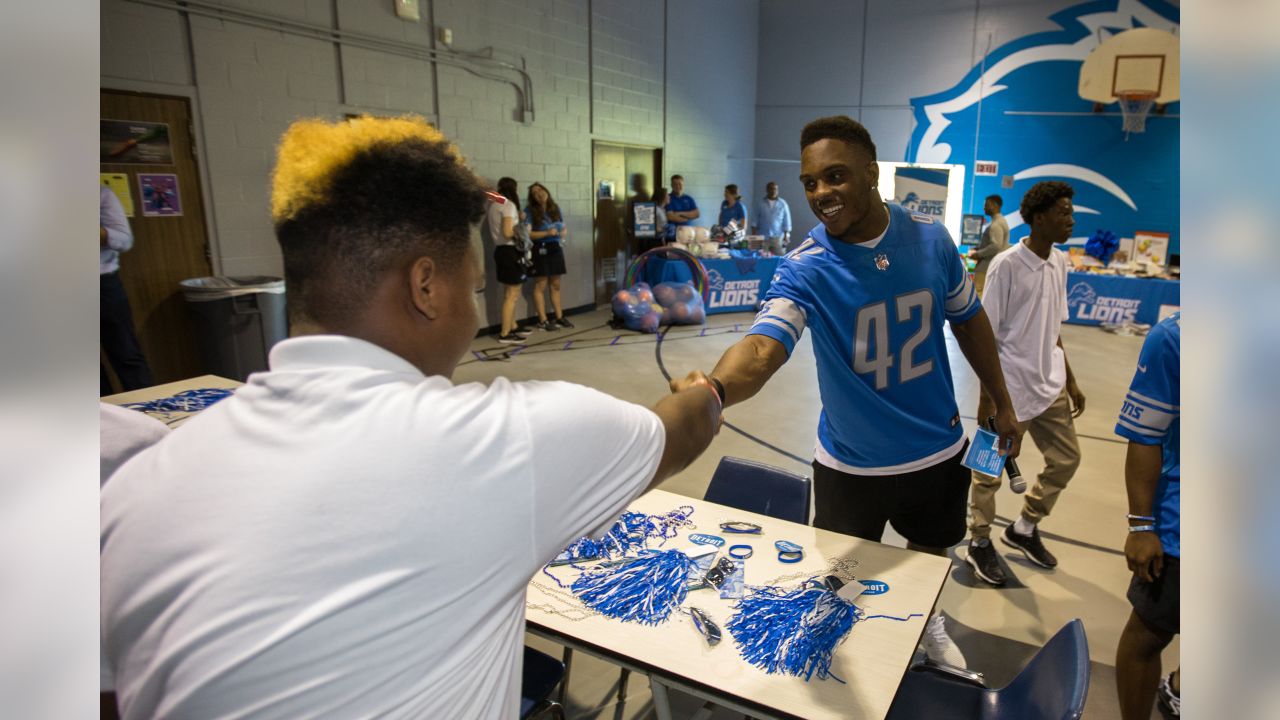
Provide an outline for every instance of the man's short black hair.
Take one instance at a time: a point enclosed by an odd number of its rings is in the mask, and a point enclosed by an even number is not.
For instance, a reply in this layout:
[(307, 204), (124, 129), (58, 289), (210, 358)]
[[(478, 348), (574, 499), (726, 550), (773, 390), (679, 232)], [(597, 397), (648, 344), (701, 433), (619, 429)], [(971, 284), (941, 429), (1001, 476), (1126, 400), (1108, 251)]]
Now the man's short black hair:
[(997, 194), (993, 194), (986, 197), (985, 201), (993, 203), (996, 209), (1002, 209), (1003, 201), (1001, 196)]
[(1031, 226), (1037, 214), (1047, 211), (1055, 205), (1061, 198), (1072, 198), (1074, 194), (1074, 188), (1066, 182), (1058, 181), (1043, 181), (1036, 184), (1023, 196), (1020, 207), (1021, 218), (1026, 225)]
[(684, 179), (682, 175), (678, 174), (674, 174), (670, 176), (670, 180), (674, 180), (678, 179), (682, 180)]
[(846, 116), (830, 116), (816, 119), (807, 124), (802, 131), (800, 143), (802, 151), (810, 145), (824, 139), (836, 139), (865, 149), (869, 154), (872, 161), (876, 160), (876, 148), (867, 129), (860, 123)]
[(323, 184), (324, 192), (300, 191), (311, 195), (288, 213), (277, 217), (275, 231), (283, 253), (288, 308), (292, 319), (308, 318), (322, 324), (345, 320), (363, 308), (385, 273), (413, 257), (430, 256), (444, 272), (456, 269), (466, 256), (472, 226), (483, 215), (486, 199), (482, 182), (466, 167), (448, 142), (437, 135), (438, 141), (420, 137), (376, 141), (358, 150), (315, 184)]

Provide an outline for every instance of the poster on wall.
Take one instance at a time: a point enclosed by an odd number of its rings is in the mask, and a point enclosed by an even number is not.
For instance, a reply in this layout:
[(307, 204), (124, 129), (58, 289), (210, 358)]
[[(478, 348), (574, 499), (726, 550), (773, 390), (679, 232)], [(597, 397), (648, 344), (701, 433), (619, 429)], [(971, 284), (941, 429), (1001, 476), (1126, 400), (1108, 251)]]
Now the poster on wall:
[(149, 122), (113, 120), (103, 119), (100, 123), (100, 162), (104, 163), (172, 165), (174, 161), (168, 124)]
[(613, 200), (615, 196), (615, 184), (611, 181), (600, 181), (598, 188), (598, 199), (603, 200)]
[(131, 218), (135, 216), (132, 194), (128, 176), (120, 173), (100, 173), (101, 184), (111, 190), (119, 200), (125, 212), (126, 217)]
[(178, 185), (178, 179), (176, 174), (139, 174), (138, 179), (141, 192), (142, 204), (142, 213), (144, 217), (174, 217), (183, 215)]
[(656, 232), (656, 204), (649, 202), (640, 202), (634, 204), (634, 233), (636, 237), (645, 238), (651, 238), (655, 236)]
[(949, 175), (948, 169), (909, 167), (897, 167), (895, 173), (894, 201), (909, 211), (936, 217), (940, 222), (944, 218), (947, 202)]
[(1117, 253), (1123, 253), (1129, 261), (1139, 265), (1150, 265), (1162, 268), (1168, 264), (1170, 234), (1166, 233), (1146, 231), (1137, 231), (1133, 238), (1121, 238)]

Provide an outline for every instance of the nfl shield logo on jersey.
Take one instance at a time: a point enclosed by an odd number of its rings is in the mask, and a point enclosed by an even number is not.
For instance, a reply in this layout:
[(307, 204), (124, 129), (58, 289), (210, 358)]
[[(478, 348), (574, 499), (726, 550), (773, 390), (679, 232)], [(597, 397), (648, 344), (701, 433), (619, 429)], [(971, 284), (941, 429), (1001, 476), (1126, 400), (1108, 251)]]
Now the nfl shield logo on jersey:
[(879, 270), (884, 271), (889, 267), (889, 259), (883, 252), (874, 257), (876, 266)]

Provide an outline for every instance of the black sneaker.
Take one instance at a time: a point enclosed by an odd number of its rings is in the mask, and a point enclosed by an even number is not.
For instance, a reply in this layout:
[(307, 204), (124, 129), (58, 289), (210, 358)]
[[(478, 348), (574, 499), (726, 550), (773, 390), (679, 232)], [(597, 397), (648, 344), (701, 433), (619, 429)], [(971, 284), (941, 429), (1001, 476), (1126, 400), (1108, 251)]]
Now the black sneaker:
[(994, 586), (1003, 586), (1008, 579), (999, 561), (997, 552), (988, 538), (983, 538), (970, 542), (966, 562), (972, 567), (975, 574), (982, 580)]
[(554, 321), (559, 327), (566, 328), (572, 328), (575, 326), (569, 321), (563, 317), (559, 317)]
[(500, 335), (496, 338), (499, 343), (512, 345), (513, 344), (521, 344), (524, 342), (524, 338), (514, 333), (509, 333), (505, 335)]
[(1001, 537), (1002, 542), (1009, 546), (1022, 551), (1028, 560), (1045, 568), (1051, 569), (1056, 567), (1058, 563), (1056, 557), (1045, 548), (1040, 538), (1038, 527), (1034, 527), (1031, 535), (1024, 535), (1014, 532), (1012, 524), (1006, 528)]
[(524, 328), (518, 327), (513, 329), (510, 334), (518, 337), (522, 339), (527, 339), (533, 331), (529, 328)]
[(544, 322), (540, 322), (535, 325), (536, 328), (546, 331), (557, 331), (561, 328), (552, 320), (548, 320)]

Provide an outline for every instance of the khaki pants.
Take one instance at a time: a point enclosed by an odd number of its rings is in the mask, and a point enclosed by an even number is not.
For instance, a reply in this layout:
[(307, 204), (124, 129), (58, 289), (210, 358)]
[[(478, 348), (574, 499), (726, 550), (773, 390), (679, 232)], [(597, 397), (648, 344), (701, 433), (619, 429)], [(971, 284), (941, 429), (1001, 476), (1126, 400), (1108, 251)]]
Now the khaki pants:
[(974, 278), (975, 292), (981, 299), (985, 284), (986, 271), (974, 272)]
[[(1061, 492), (1072, 478), (1080, 463), (1080, 452), (1068, 398), (1064, 389), (1057, 399), (1040, 415), (1024, 424), (1027, 433), (1044, 456), (1046, 466), (1026, 493), (1022, 516), (1030, 522), (1037, 523), (1050, 514)], [(990, 536), (990, 525), (996, 514), (995, 494), (1002, 484), (1002, 479), (973, 472), (970, 503), (970, 530), (975, 540)]]

